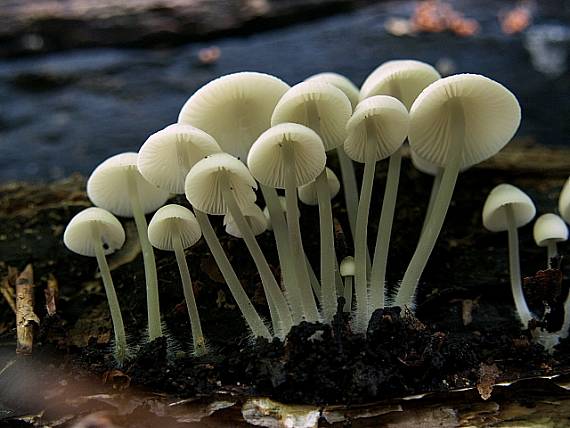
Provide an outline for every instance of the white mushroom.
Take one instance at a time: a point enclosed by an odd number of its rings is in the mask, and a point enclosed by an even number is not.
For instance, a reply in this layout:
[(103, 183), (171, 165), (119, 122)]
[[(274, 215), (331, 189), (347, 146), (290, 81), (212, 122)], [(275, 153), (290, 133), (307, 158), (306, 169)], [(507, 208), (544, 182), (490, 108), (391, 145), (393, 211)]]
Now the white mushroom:
[[(314, 179), (313, 181), (299, 187), (298, 190), (298, 196), (300, 201), (307, 205), (315, 206), (318, 205), (318, 198), (316, 186)], [(330, 198), (333, 199), (337, 195), (340, 190), (340, 182), (338, 178), (334, 172), (326, 166), (326, 172), (327, 182), (329, 189)]]
[(547, 248), (547, 265), (550, 269), (552, 266), (552, 259), (558, 256), (557, 243), (568, 240), (568, 229), (562, 218), (555, 214), (549, 213), (540, 216), (536, 221), (534, 225), (533, 232), (534, 240), (538, 246)]
[[(254, 235), (260, 235), (268, 229), (268, 220), (264, 213), (255, 203), (243, 209), (243, 215), (250, 227)], [(227, 213), (224, 217), (223, 223), (225, 227), (225, 230), (228, 234), (237, 238), (243, 238), (243, 236), (239, 229), (236, 221), (230, 213)]]

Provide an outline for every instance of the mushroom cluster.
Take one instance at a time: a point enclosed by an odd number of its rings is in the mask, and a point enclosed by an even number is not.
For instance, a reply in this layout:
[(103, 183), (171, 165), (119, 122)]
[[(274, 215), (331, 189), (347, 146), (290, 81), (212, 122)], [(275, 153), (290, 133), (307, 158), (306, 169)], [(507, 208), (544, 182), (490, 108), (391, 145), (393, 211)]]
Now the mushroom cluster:
[[(98, 166), (88, 180), (87, 194), (102, 215), (98, 217), (88, 210), (70, 221), (65, 244), (78, 253), (98, 257), (115, 327), (118, 360), (124, 360), (127, 346), (119, 308), (103, 255), (121, 246), (124, 236), (111, 237), (110, 230), (120, 226), (112, 214), (135, 219), (145, 263), (149, 341), (162, 336), (159, 291), (153, 247), (175, 252), (191, 324), (195, 355), (207, 353), (184, 250), (203, 236), (253, 337), (284, 338), (292, 327), (304, 321), (330, 323), (339, 309), (352, 313), (353, 332), (364, 333), (373, 310), (387, 306), (405, 306), (413, 311), (416, 288), (441, 229), (460, 172), (494, 155), (512, 138), (520, 123), (520, 107), (514, 95), (502, 85), (482, 75), (463, 74), (442, 78), (432, 66), (418, 61), (405, 60), (385, 62), (370, 74), (360, 90), (346, 78), (332, 72), (315, 75), (291, 87), (275, 76), (254, 72), (239, 72), (215, 79), (194, 93), (182, 107), (177, 122), (151, 135), (138, 152), (115, 155)], [(395, 296), (387, 296), (385, 282), (392, 225), (395, 214), (403, 146), (408, 141), (416, 168), (435, 176), (431, 199), (417, 247)], [(227, 233), (244, 241), (258, 272), (269, 311), (270, 322), (266, 323), (251, 302), (210, 221), (210, 216), (221, 216)], [(336, 254), (331, 200), (342, 186), (354, 247), (352, 256), (339, 260)], [(305, 251), (300, 224), (299, 200), (306, 204), (319, 206), (320, 252), (318, 269), (313, 269)], [(369, 214), (374, 187), (376, 163), (388, 159), (388, 172), (374, 252), (368, 246)], [(494, 230), (509, 230), (511, 250), (515, 250), (516, 227), (528, 220), (530, 212), (521, 215), (507, 207), (506, 214), (491, 213), (484, 223)], [(257, 237), (269, 230), (274, 235), (281, 276), (276, 276)], [(523, 324), (532, 316), (524, 303), (520, 281), (513, 280), (513, 289)], [(558, 235), (542, 233), (539, 239), (553, 258)], [(171, 194), (185, 194), (188, 206), (164, 205)], [(365, 164), (360, 190), (353, 162)], [(340, 168), (339, 178), (330, 167), (329, 157), (337, 157)], [(77, 224), (88, 221), (87, 232), (77, 232)], [(147, 227), (145, 215), (158, 210)], [(560, 207), (562, 215), (570, 216), (570, 206)], [(264, 209), (255, 202), (261, 194), (265, 204)], [(511, 266), (514, 277), (518, 271), (514, 257)]]

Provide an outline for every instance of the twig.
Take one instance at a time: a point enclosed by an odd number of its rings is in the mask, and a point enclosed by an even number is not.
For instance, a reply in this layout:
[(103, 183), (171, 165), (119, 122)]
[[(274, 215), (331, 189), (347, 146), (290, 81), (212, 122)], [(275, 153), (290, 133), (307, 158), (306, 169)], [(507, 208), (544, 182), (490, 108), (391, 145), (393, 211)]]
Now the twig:
[(39, 319), (34, 312), (34, 298), (33, 269), (30, 263), (19, 276), (16, 281), (16, 315), (17, 345), (16, 352), (20, 354), (28, 355), (32, 354), (34, 329), (35, 325), (39, 325)]

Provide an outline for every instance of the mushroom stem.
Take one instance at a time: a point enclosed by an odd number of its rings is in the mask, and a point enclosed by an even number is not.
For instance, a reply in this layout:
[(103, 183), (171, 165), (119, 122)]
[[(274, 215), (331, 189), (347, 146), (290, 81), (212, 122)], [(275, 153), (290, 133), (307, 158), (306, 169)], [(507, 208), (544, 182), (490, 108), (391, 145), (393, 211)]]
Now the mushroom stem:
[(271, 339), (271, 335), (245, 292), (218, 239), (207, 215), (199, 210), (194, 209), (195, 216), (201, 228), (204, 237), (221, 272), (236, 303), (240, 309), (250, 329), (255, 336)]
[(178, 225), (174, 224), (175, 230), (172, 236), (172, 242), (182, 282), (185, 299), (190, 319), (194, 350), (194, 354), (197, 356), (205, 355), (207, 351), (195, 298), (193, 290), (191, 278), (182, 244)]
[(348, 217), (350, 227), (353, 240), (354, 242), (358, 206), (359, 202), (359, 194), (358, 192), (356, 176), (352, 160), (346, 155), (343, 146), (340, 146), (336, 148), (340, 167), (345, 201)]
[(255, 237), (237, 202), (226, 176), (222, 176), (222, 191), (224, 200), (227, 204), (230, 212), (258, 269), (264, 289), (269, 302), (269, 306), (274, 327), (274, 333), (282, 339), (292, 326), (292, 320), (290, 311), (286, 300)]
[(389, 246), (397, 197), (399, 182), (401, 163), (401, 147), (390, 158), (386, 184), (377, 235), (370, 279), (370, 293), (371, 313), (376, 309), (385, 307), (385, 284)]
[(425, 217), (420, 234), (421, 235), (423, 234), (427, 221), (431, 214), (436, 197), (439, 190), (440, 185), (443, 173), (443, 168), (438, 168), (438, 173), (434, 176), (432, 187), (428, 204)]
[(91, 232), (93, 241), (100, 245), (94, 245), (95, 249), (95, 253), (108, 302), (115, 335), (115, 354), (117, 361), (121, 366), (124, 362), (128, 352), (125, 330), (119, 303), (104, 252), (98, 225), (95, 222), (92, 226)]
[(549, 240), (547, 244), (547, 257), (548, 257), (547, 261), (547, 265), (550, 270), (552, 267), (552, 259), (558, 256), (557, 244), (556, 240)]
[(528, 323), (533, 317), (526, 303), (522, 287), (521, 279), (519, 255), (519, 246), (518, 231), (515, 220), (512, 204), (507, 204), (504, 208), (506, 212), (508, 229), (509, 255), (509, 266), (511, 287), (516, 308), (520, 319), (525, 329), (528, 328)]
[(365, 121), (367, 142), (365, 156), (365, 164), (357, 216), (355, 243), (355, 287), (356, 309), (356, 329), (359, 331), (365, 331), (367, 326), (368, 316), (368, 286), (366, 266), (367, 229), (371, 198), (376, 164), (375, 157), (376, 143), (374, 140), (374, 132), (370, 120)]
[(453, 144), (450, 145), (447, 155), (447, 162), (444, 169), (439, 190), (435, 199), (433, 209), (427, 221), (424, 232), (420, 237), (418, 244), (404, 275), (394, 302), (394, 306), (403, 306), (413, 307), (416, 289), (421, 276), (434, 247), (444, 222), (451, 200), (462, 162), (465, 139), (465, 118), (463, 108), (460, 102), (449, 101), (450, 116), (448, 118), (448, 124), (455, 124), (447, 128), (454, 132), (451, 137)]
[(320, 303), (321, 291), (321, 286), (317, 277), (307, 257), (305, 255), (311, 286), (312, 289), (316, 300)]
[(352, 309), (353, 286), (353, 281), (354, 277), (352, 276), (346, 276), (344, 282), (344, 289), (343, 296), (345, 300), (345, 304), (343, 310), (345, 312), (351, 313)]
[(147, 310), (148, 322), (148, 334), (151, 341), (162, 336), (161, 318), (160, 313), (157, 273), (153, 249), (148, 238), (148, 227), (144, 213), (141, 206), (135, 177), (134, 173), (130, 173), (127, 178), (129, 191), (129, 197), (143, 255), (146, 284)]
[(292, 146), (285, 142), (281, 147), (283, 153), (285, 169), (284, 173), (285, 177), (285, 189), (287, 221), (290, 246), (292, 260), (296, 268), (295, 270), (298, 288), (300, 292), (304, 319), (310, 322), (318, 321), (319, 317), (315, 301), (310, 284), (310, 280), (307, 267), (305, 255), (303, 249), (299, 220), (297, 198), (297, 183), (294, 166), (295, 161)]

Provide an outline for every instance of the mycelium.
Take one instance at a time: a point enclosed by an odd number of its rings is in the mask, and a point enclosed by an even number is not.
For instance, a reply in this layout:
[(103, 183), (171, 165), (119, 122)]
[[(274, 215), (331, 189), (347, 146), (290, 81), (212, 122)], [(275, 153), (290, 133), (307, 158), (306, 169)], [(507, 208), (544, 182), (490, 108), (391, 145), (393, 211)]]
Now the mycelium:
[(518, 316), (524, 328), (528, 328), (528, 322), (534, 318), (526, 303), (522, 287), (520, 270), (518, 228), (527, 224), (534, 218), (536, 211), (534, 204), (528, 195), (518, 188), (509, 184), (500, 184), (490, 192), (483, 207), (482, 217), (484, 227), (493, 232), (508, 231), (509, 253), (509, 267), (512, 292)]
[[(393, 191), (386, 188), (378, 234), (377, 245), (369, 281), (366, 270), (367, 228), (376, 162), (390, 156), (400, 149), (407, 135), (409, 122), (408, 112), (404, 105), (395, 98), (388, 96), (374, 96), (361, 101), (347, 124), (348, 136), (344, 145), (347, 155), (355, 161), (365, 164), (358, 210), (355, 239), (355, 267), (356, 329), (362, 331), (366, 329), (369, 316), (369, 310), (384, 307), (384, 278), (386, 269), (387, 253), (397, 190)], [(399, 176), (399, 163), (396, 168), (390, 168), (389, 171)], [(389, 176), (388, 183), (392, 181)]]
[[(352, 111), (350, 102), (344, 93), (332, 84), (319, 81), (307, 81), (295, 85), (284, 94), (275, 108), (271, 119), (272, 125), (289, 122), (305, 125), (315, 131), (321, 138), (326, 151), (334, 149), (343, 143), (346, 135), (345, 127)], [(331, 321), (336, 311), (336, 300), (335, 257), (332, 210), (325, 169), (323, 168), (319, 175), (315, 178), (319, 202), (321, 267), (320, 272), (322, 296), (323, 314), (326, 321)]]
[(158, 188), (144, 179), (137, 167), (137, 153), (128, 153), (117, 154), (106, 160), (95, 169), (89, 178), (87, 184), (87, 195), (94, 205), (101, 207), (119, 216), (134, 217), (144, 260), (147, 300), (148, 324), (148, 333), (150, 341), (162, 336), (156, 267), (153, 249), (148, 239), (147, 230), (146, 214), (154, 211), (165, 203), (169, 195), (167, 191)]
[(431, 212), (412, 258), (407, 268), (393, 303), (398, 306), (413, 307), (416, 288), (439, 235), (449, 206), (457, 178), (461, 169), (479, 163), (495, 154), (510, 141), (520, 123), (520, 107), (515, 96), (502, 85), (484, 76), (472, 74), (460, 74), (438, 80), (427, 87), (414, 102), (410, 111), (410, 127), (408, 139), (412, 148), (421, 157), (443, 168), (441, 183)]
[[(298, 186), (305, 184), (315, 179), (325, 169), (326, 157), (324, 146), (320, 137), (312, 130), (304, 126), (293, 123), (283, 123), (269, 129), (261, 135), (251, 148), (247, 162), (252, 175), (261, 183), (267, 186), (285, 189), (287, 221), (289, 244), (296, 275), (296, 287), (301, 302), (291, 302), (295, 305), (300, 304), (300, 308), (294, 307), (296, 323), (302, 319), (309, 321), (317, 321), (319, 317), (316, 305), (310, 285), (309, 275), (301, 238), (298, 210), (297, 191)], [(324, 296), (325, 291), (321, 283), (321, 305), (331, 305), (330, 296)], [(334, 299), (334, 305), (336, 309), (336, 293), (333, 287)], [(302, 313), (299, 320), (299, 309)]]
[(552, 260), (558, 256), (557, 243), (568, 240), (568, 229), (562, 218), (555, 214), (548, 213), (540, 216), (535, 222), (533, 230), (533, 236), (535, 241), (538, 246), (547, 248), (547, 264), (548, 268), (552, 268)]
[(112, 320), (115, 338), (115, 357), (118, 363), (122, 365), (127, 357), (128, 348), (124, 325), (119, 304), (113, 283), (110, 270), (105, 256), (114, 252), (123, 246), (125, 239), (125, 232), (120, 222), (109, 212), (103, 209), (92, 207), (84, 210), (74, 216), (66, 228), (63, 239), (64, 243), (68, 249), (83, 256), (96, 257), (106, 293)]
[(185, 255), (184, 250), (194, 245), (201, 237), (201, 231), (198, 223), (191, 211), (184, 207), (174, 204), (169, 204), (159, 209), (154, 215), (149, 224), (148, 231), (149, 240), (154, 247), (166, 251), (174, 251), (183, 285), (183, 290), (190, 319), (193, 342), (193, 353), (197, 356), (204, 355), (207, 351), (195, 298), (190, 274)]
[(187, 176), (185, 186), (187, 198), (196, 210), (213, 215), (223, 215), (230, 213), (236, 224), (257, 267), (269, 305), (275, 336), (282, 337), (288, 332), (292, 324), (292, 319), (290, 310), (286, 300), (252, 231), (243, 213), (255, 202), (256, 196), (254, 190), (257, 184), (245, 165), (236, 158), (226, 153), (218, 153), (210, 156), (196, 163)]

